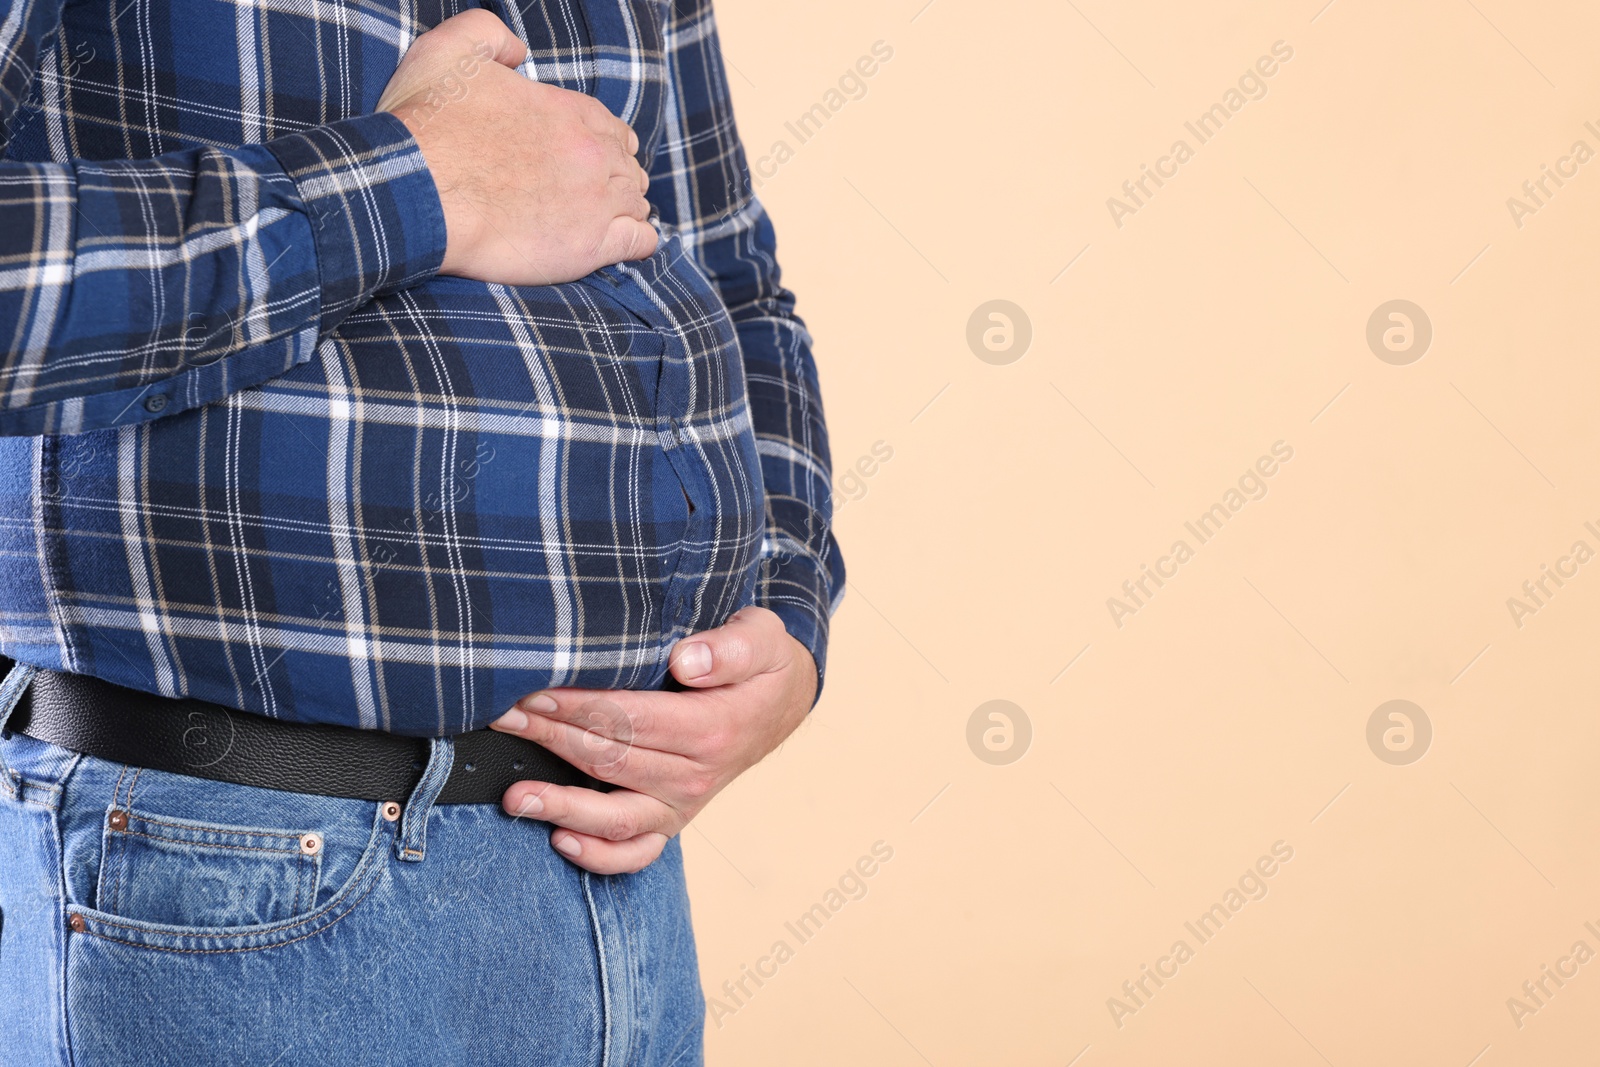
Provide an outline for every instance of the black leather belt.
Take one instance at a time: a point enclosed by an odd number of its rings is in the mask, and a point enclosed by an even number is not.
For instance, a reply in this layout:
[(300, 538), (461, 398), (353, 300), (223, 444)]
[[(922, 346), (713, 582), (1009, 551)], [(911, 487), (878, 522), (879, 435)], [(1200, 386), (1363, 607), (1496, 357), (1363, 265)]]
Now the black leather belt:
[[(428, 740), (346, 727), (275, 720), (199, 700), (169, 698), (119, 686), (90, 676), (38, 670), (7, 724), (8, 730), (112, 762), (212, 780), (276, 790), (371, 801), (405, 801), (421, 778), (429, 753)], [(527, 779), (608, 791), (615, 787), (590, 777), (543, 748), (517, 737), (485, 729), (456, 736), (452, 770), (436, 802), (446, 804), (498, 804), (509, 785)]]

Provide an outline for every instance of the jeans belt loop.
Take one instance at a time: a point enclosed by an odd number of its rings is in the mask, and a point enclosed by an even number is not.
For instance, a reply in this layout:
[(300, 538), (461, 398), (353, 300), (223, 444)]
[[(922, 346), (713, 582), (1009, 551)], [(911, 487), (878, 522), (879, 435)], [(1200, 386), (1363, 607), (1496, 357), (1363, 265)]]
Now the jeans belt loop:
[[(7, 737), (6, 726), (36, 672), (36, 667), (14, 662), (0, 685), (0, 738)], [(0, 757), (0, 773), (6, 780), (6, 787), (11, 789), (16, 800), (23, 797), (24, 780)]]
[(454, 760), (454, 740), (448, 737), (430, 738), (429, 757), (421, 778), (406, 801), (395, 846), (398, 859), (405, 861), (421, 861), (425, 858), (427, 820), (437, 798), (452, 771)]
[(0, 684), (0, 734), (4, 733), (7, 724), (20, 699), (36, 673), (36, 667), (16, 662)]

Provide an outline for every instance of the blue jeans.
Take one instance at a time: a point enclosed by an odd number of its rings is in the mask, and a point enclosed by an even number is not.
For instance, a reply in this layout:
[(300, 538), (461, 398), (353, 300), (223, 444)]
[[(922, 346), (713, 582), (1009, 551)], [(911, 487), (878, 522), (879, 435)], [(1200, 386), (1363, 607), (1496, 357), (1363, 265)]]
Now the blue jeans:
[[(511, 819), (493, 805), (434, 805), (452, 756), (449, 740), (436, 741), (422, 781), (393, 820), (379, 803), (264, 790), (113, 764), (18, 735), (0, 733), (0, 1064), (4, 1067), (266, 1067), (578, 1065), (667, 1067), (700, 1064), (704, 1010), (678, 841), (645, 871), (625, 876), (591, 876), (555, 853), (541, 824)], [(0, 721), (9, 713), (29, 669), (19, 667), (0, 688)]]

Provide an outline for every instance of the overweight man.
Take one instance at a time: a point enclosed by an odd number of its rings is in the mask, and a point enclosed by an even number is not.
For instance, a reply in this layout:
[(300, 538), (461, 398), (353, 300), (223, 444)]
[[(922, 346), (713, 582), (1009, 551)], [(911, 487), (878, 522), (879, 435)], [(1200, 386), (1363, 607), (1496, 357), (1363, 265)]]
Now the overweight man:
[(703, 1009), (677, 834), (715, 794), (793, 731), (815, 701), (844, 568), (830, 531), (829, 452), (810, 340), (778, 275), (773, 229), (750, 188), (708, 0), (7, 0), (0, 26), (0, 654), (0, 1065), (684, 1065), (700, 1063)]

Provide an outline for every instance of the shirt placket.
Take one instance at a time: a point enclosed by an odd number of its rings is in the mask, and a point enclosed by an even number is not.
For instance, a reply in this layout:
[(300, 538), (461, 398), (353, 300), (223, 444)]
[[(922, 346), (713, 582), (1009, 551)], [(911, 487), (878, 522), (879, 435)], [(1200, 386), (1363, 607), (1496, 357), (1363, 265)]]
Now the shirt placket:
[(711, 540), (708, 518), (712, 476), (695, 436), (693, 401), (693, 362), (696, 356), (683, 334), (642, 289), (641, 275), (647, 283), (659, 266), (658, 258), (624, 267), (612, 266), (598, 272), (613, 288), (618, 300), (660, 335), (664, 347), (655, 398), (655, 428), (659, 444), (677, 476), (690, 508), (672, 575), (665, 581), (662, 631), (675, 638), (691, 631), (697, 612), (697, 601), (715, 550)]

